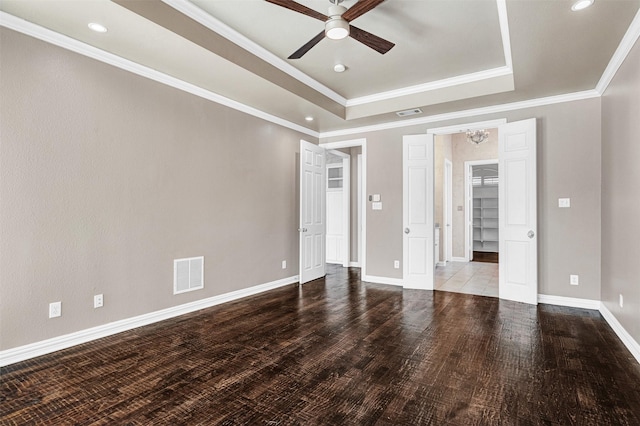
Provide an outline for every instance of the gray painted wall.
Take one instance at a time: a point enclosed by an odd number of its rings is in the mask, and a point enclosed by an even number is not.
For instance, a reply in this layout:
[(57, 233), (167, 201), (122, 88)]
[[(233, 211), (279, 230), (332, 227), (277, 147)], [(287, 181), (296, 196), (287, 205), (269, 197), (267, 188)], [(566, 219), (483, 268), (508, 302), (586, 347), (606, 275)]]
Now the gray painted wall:
[[(300, 138), (316, 142), (309, 137), (17, 33), (1, 29), (2, 72), (0, 79), (1, 104), (0, 187), (0, 299), (1, 349), (6, 349), (298, 274), (297, 164)], [(173, 258), (205, 256), (205, 290), (172, 295)], [(62, 300), (62, 317), (48, 320), (48, 303)], [(93, 310), (93, 294), (104, 293), (104, 307)], [(281, 269), (281, 260), (287, 260), (288, 269)]]
[[(640, 262), (638, 258), (640, 239), (640, 129), (640, 43), (637, 42), (602, 97), (602, 295), (602, 300), (608, 309), (636, 341), (640, 343)], [(619, 308), (619, 294), (624, 296), (624, 307)]]
[[(551, 105), (422, 125), (322, 139), (321, 143), (366, 137), (368, 159), (367, 182), (369, 194), (380, 193), (383, 201), (383, 211), (371, 211), (371, 203), (367, 203), (367, 275), (402, 278), (402, 269), (393, 269), (393, 260), (402, 260), (402, 135), (424, 133), (430, 128), (501, 118), (506, 118), (509, 122), (537, 117), (538, 147), (538, 266), (539, 292), (543, 294), (599, 300), (600, 296), (600, 178), (601, 174), (600, 129), (600, 98)], [(571, 197), (571, 209), (558, 209), (559, 197)], [(569, 274), (579, 274), (580, 286), (569, 286)]]

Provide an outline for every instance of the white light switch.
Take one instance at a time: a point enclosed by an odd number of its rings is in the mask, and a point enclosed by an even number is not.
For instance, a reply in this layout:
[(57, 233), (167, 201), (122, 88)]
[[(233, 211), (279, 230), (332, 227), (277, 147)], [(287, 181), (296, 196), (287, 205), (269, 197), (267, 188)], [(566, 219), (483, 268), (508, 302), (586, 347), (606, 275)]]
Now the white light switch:
[(570, 208), (570, 198), (559, 198), (558, 200), (558, 204), (559, 208)]
[(372, 205), (372, 209), (375, 210), (382, 210), (382, 202), (373, 202)]
[(377, 202), (381, 201), (381, 195), (379, 194), (373, 194), (372, 200), (373, 202)]

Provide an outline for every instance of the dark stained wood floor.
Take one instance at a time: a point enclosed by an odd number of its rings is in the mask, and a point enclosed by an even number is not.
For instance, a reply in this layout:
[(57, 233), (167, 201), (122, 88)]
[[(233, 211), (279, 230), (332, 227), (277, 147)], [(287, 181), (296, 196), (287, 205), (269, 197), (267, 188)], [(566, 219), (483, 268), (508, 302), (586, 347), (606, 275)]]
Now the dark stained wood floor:
[(328, 277), (299, 287), (294, 285), (141, 328), (3, 368), (0, 389), (0, 424), (264, 425), (640, 425), (640, 367), (597, 311), (543, 305), (533, 306), (465, 294), (409, 290), (360, 282), (357, 269), (347, 270), (330, 265)]
[(498, 263), (499, 263), (499, 253), (497, 252), (486, 252), (474, 251), (473, 254), (473, 261), (475, 262)]

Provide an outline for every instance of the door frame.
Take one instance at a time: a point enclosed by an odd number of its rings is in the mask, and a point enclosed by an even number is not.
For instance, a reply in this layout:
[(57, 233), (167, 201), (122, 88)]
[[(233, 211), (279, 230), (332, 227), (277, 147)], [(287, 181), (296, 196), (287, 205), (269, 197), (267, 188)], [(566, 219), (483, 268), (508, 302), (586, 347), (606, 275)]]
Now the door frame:
[(361, 158), (362, 163), (358, 171), (358, 175), (361, 182), (361, 193), (359, 198), (359, 202), (361, 207), (358, 211), (360, 228), (362, 230), (359, 243), (359, 261), (361, 269), (361, 279), (366, 282), (366, 228), (366, 209), (366, 195), (367, 181), (366, 177), (367, 167), (367, 138), (360, 138), (358, 139), (346, 140), (342, 141), (325, 143), (318, 145), (328, 150), (355, 147), (361, 146), (362, 150)]
[(472, 241), (473, 237), (473, 211), (472, 207), (473, 203), (472, 178), (472, 172), (473, 166), (488, 165), (499, 165), (499, 159), (487, 159), (485, 160), (475, 160), (465, 161), (464, 177), (465, 201), (465, 261), (469, 262), (469, 261), (473, 260), (473, 245)]
[(444, 197), (443, 204), (443, 220), (444, 224), (443, 231), (443, 257), (442, 262), (444, 266), (452, 260), (452, 223), (453, 201), (453, 164), (451, 160), (445, 158), (443, 170), (444, 174), (443, 193)]
[[(351, 210), (350, 206), (351, 198), (351, 166), (351, 155), (334, 149), (326, 149), (326, 152), (329, 152), (342, 158), (343, 182), (342, 195), (343, 201), (342, 218), (344, 226), (343, 225), (342, 240), (342, 250), (343, 254), (342, 259), (342, 263), (343, 267), (348, 267), (350, 262), (351, 236), (350, 222), (351, 220)], [(330, 164), (325, 164), (327, 171), (327, 178)], [(325, 202), (325, 207), (328, 205)]]

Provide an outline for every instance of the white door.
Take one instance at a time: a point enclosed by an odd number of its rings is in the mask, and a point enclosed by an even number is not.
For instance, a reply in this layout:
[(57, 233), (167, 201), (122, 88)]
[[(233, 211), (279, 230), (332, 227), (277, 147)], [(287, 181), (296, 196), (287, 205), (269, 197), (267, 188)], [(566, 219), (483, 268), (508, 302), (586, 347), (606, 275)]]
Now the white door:
[(499, 174), (500, 178), (499, 193), (499, 298), (534, 304), (537, 304), (537, 224), (536, 181), (536, 119), (532, 119), (510, 123), (499, 126)]
[(434, 221), (433, 208), (434, 190), (433, 169), (434, 164), (433, 151), (433, 135), (428, 133), (423, 135), (408, 135), (403, 137), (403, 284), (405, 288), (433, 289), (434, 271)]
[(300, 267), (299, 278), (300, 284), (319, 278), (325, 275), (325, 173), (325, 157), (324, 148), (301, 140), (300, 145), (300, 216), (299, 220), (300, 248), (299, 263)]

